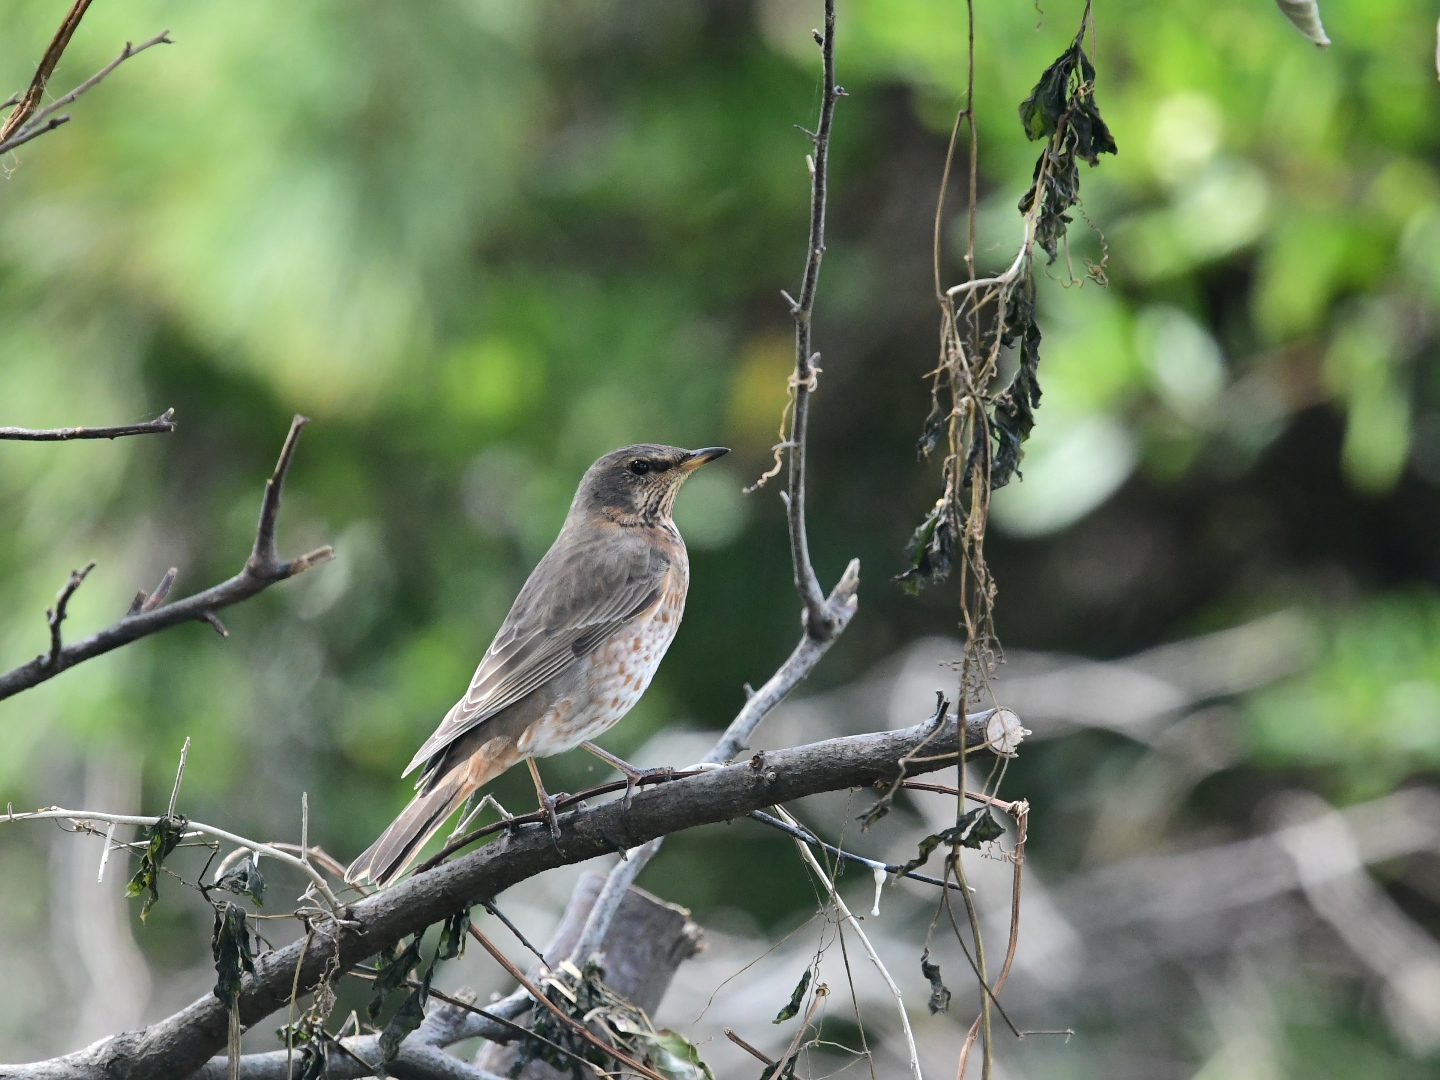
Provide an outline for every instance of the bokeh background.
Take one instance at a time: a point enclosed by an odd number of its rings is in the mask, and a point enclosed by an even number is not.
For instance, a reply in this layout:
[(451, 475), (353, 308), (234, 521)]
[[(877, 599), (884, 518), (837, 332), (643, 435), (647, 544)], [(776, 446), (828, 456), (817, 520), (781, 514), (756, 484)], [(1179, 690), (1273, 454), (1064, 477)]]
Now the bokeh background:
[[(458, 694), (593, 457), (630, 440), (732, 445), (736, 452), (691, 480), (676, 512), (691, 547), (694, 583), (684, 626), (649, 694), (605, 743), (650, 762), (687, 763), (793, 646), (798, 614), (776, 492), (740, 493), (768, 462), (793, 357), (781, 290), (799, 277), (806, 219), (805, 125), (818, 105), (817, 3), (798, 0), (433, 0), (428, 4), (139, 1), (93, 7), (52, 85), (67, 90), (132, 41), (169, 27), (176, 43), (133, 59), (73, 108), (74, 122), (8, 157), (0, 190), (0, 422), (29, 426), (115, 423), (177, 409), (179, 432), (111, 443), (0, 444), (0, 656), (8, 668), (44, 647), (44, 611), (72, 567), (99, 564), (71, 604), (71, 635), (108, 623), (173, 565), (184, 593), (229, 576), (246, 556), (264, 481), (294, 411), (309, 414), (280, 524), (282, 555), (332, 541), (338, 560), (226, 613), (228, 641), (198, 623), (125, 648), (0, 705), (0, 800), (161, 812), (183, 738), (194, 738), (181, 806), (192, 816), (257, 836), (297, 840), (301, 791), (309, 792), (312, 838), (344, 860), (361, 850), (406, 799), (398, 771)], [(990, 547), (1006, 661), (995, 688), (1035, 732), (1001, 789), (1033, 806), (1023, 942), (1007, 1001), (1020, 1026), (1077, 1033), (998, 1043), (1000, 1075), (1090, 1078), (1421, 1077), (1440, 1049), (1440, 365), (1440, 92), (1434, 68), (1435, 6), (1412, 0), (1326, 0), (1331, 50), (1317, 51), (1265, 0), (1097, 0), (1098, 98), (1121, 152), (1083, 175), (1086, 217), (1072, 228), (1073, 265), (1105, 257), (1109, 288), (1074, 283), (1060, 262), (1040, 282), (1044, 402), (1019, 482), (997, 495)], [(956, 0), (841, 0), (833, 213), (816, 319), (824, 373), (813, 413), (811, 535), (822, 582), (860, 556), (864, 582), (857, 620), (764, 737), (771, 744), (916, 721), (958, 654), (953, 586), (909, 598), (889, 582), (936, 491), (937, 470), (914, 456), (937, 342), (930, 234), (946, 139), (965, 84), (965, 7)], [(47, 1056), (171, 1010), (209, 987), (208, 910), (173, 881), (147, 924), (94, 874), (100, 845), (33, 824), (0, 832), (0, 1057)], [(712, 947), (682, 971), (660, 1019), (694, 1035), (725, 1076), (752, 1072), (717, 1030), (723, 1021), (775, 1052), (790, 1036), (769, 1023), (819, 942), (814, 895), (788, 842), (744, 821), (672, 839), (641, 883), (693, 911)], [(1033, 159), (1015, 108), (1079, 24), (1079, 0), (976, 0), (980, 265), (1009, 263)], [(932, 1019), (918, 957), (933, 898), (904, 886), (888, 892), (873, 931), (908, 996), (928, 1075), (948, 1075), (975, 1002), (954, 947), (936, 946), (957, 1003)], [(865, 797), (838, 795), (802, 808), (817, 829), (896, 860), (954, 809), (912, 800), (863, 837), (853, 820)], [(19, 0), (0, 6), (0, 89), (25, 86), (64, 5)], [(897, 1025), (873, 975), (856, 979), (879, 1075), (899, 1075)], [(578, 870), (530, 883), (501, 905), (543, 938)], [(1006, 865), (979, 858), (974, 867), (998, 951), (1009, 901)], [(959, 280), (967, 208), (958, 185), (942, 227), (944, 274)], [(588, 759), (547, 763), (552, 791), (604, 778)], [(859, 1045), (840, 973), (826, 1036)], [(489, 991), (504, 981), (473, 955), (444, 976)], [(868, 1068), (836, 1049), (807, 1063), (814, 1075)], [(507, 805), (530, 808), (523, 774), (495, 785)], [(846, 884), (869, 911), (869, 876)]]

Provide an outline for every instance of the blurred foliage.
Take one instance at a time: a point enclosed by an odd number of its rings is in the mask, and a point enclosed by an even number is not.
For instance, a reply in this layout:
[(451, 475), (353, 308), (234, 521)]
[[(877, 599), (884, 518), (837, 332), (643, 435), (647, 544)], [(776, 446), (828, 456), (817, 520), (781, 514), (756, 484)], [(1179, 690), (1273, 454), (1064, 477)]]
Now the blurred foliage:
[[(295, 835), (302, 789), (311, 792), (312, 836), (343, 858), (361, 849), (406, 798), (398, 769), (460, 692), (524, 576), (554, 536), (580, 472), (597, 454), (630, 440), (732, 445), (739, 451), (690, 483), (676, 513), (692, 547), (694, 584), (685, 624), (652, 690), (606, 742), (627, 753), (666, 724), (720, 726), (790, 648), (798, 628), (786, 545), (774, 496), (738, 494), (769, 457), (792, 357), (780, 290), (801, 270), (807, 194), (802, 134), (817, 101), (816, 5), (795, 0), (443, 0), (430, 4), (139, 1), (93, 8), (61, 66), (55, 89), (69, 88), (132, 40), (169, 28), (177, 44), (133, 59), (75, 107), (73, 123), (12, 155), (0, 197), (0, 421), (33, 426), (122, 422), (177, 408), (178, 434), (100, 444), (1, 445), (0, 654), (8, 667), (44, 647), (44, 609), (72, 566), (99, 563), (71, 604), (70, 635), (112, 620), (174, 564), (179, 596), (234, 572), (247, 554), (262, 486), (294, 410), (317, 418), (302, 440), (281, 520), (282, 554), (333, 541), (338, 561), (228, 613), (229, 641), (198, 624), (125, 648), (0, 706), (0, 785), (15, 804), (49, 803), (80, 751), (123, 747), (145, 756), (147, 808), (164, 801), (182, 737), (193, 736), (184, 811), (259, 834)], [(998, 624), (1004, 644), (1111, 656), (1295, 602), (1307, 606), (1323, 646), (1316, 669), (1254, 699), (1245, 712), (1250, 760), (1223, 801), (1236, 807), (1293, 770), (1315, 770), (1345, 798), (1383, 790), (1440, 767), (1440, 366), (1440, 114), (1431, 7), (1414, 0), (1327, 0), (1328, 52), (1313, 49), (1266, 0), (1103, 0), (1096, 6), (1098, 87), (1121, 154), (1084, 176), (1085, 214), (1038, 293), (1045, 397), (1021, 472), (995, 499)], [(833, 225), (816, 318), (825, 371), (815, 410), (811, 529), (822, 581), (859, 554), (868, 574), (860, 616), (814, 682), (840, 682), (918, 636), (954, 628), (944, 588), (913, 600), (886, 583), (936, 492), (934, 470), (913, 461), (935, 346), (929, 236), (944, 144), (966, 77), (964, 8), (948, 0), (849, 0), (841, 5)], [(1016, 108), (1075, 33), (1081, 2), (976, 3), (980, 271), (1006, 266), (1020, 237), (1016, 208), (1035, 158)], [(668, 847), (646, 880), (701, 911), (744, 906), (773, 926), (811, 902), (804, 885), (741, 872), (753, 850), (718, 828)], [(1036, 747), (1009, 780), (1038, 807), (1031, 835), (1039, 858), (1061, 862), (1078, 783), (1124, 750), (1087, 739)], [(0, 7), (0, 84), (22, 87), (60, 14), (56, 5), (25, 0)], [(943, 274), (959, 280), (966, 228), (961, 194), (943, 228)], [(1063, 263), (1106, 259), (1110, 288), (1069, 286)], [(589, 761), (548, 762), (559, 788), (599, 777)], [(500, 799), (528, 806), (524, 775), (498, 782)], [(1391, 1051), (1356, 1035), (1352, 1057), (1381, 1063)], [(1295, 1043), (1307, 1061), (1329, 1037), (1313, 1032)]]

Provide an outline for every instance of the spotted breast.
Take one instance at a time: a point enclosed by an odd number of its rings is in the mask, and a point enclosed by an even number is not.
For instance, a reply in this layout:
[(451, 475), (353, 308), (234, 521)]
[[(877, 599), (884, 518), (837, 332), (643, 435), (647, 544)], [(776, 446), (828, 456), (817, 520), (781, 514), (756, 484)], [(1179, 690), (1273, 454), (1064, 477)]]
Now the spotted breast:
[(554, 756), (600, 736), (628, 713), (645, 693), (679, 627), (688, 589), (688, 562), (682, 545), (672, 563), (654, 606), (589, 654), (577, 683), (581, 692), (557, 699), (540, 719), (524, 731), (517, 745), (521, 754), (539, 757)]

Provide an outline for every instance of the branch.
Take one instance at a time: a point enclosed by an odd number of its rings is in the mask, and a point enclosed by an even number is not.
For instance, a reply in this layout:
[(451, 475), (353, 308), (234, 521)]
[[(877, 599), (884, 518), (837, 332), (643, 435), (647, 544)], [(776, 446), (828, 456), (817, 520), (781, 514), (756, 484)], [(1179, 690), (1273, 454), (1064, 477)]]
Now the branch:
[[(757, 753), (748, 761), (637, 792), (628, 811), (619, 800), (564, 816), (558, 842), (541, 822), (523, 827), (471, 853), (366, 898), (347, 909), (345, 921), (318, 924), (308, 949), (303, 940), (257, 958), (255, 975), (246, 977), (237, 1001), (242, 1023), (251, 1027), (286, 1004), (297, 981), (303, 992), (317, 985), (334, 957), (340, 972), (413, 933), (553, 867), (584, 861), (623, 847), (636, 847), (658, 837), (700, 825), (730, 820), (765, 807), (824, 792), (872, 785), (879, 780), (894, 780), (899, 759), (911, 754), (910, 771), (928, 771), (953, 763), (960, 751), (956, 724), (947, 721), (938, 730), (928, 722), (908, 729), (840, 738), (792, 749)], [(0, 1067), (0, 1077), (54, 1080), (141, 1080), (188, 1076), (227, 1044), (227, 1008), (212, 994), (146, 1029), (119, 1034), (75, 1054), (34, 1065)], [(985, 726), (967, 722), (966, 741), (985, 738)], [(912, 757), (924, 746), (923, 760)]]
[(806, 447), (810, 394), (816, 389), (819, 370), (815, 363), (819, 353), (812, 353), (812, 318), (819, 271), (825, 247), (825, 218), (827, 201), (828, 155), (835, 103), (845, 92), (836, 85), (834, 61), (835, 0), (825, 0), (824, 32), (814, 34), (822, 52), (823, 90), (819, 122), (813, 137), (814, 156), (809, 158), (811, 177), (811, 212), (805, 269), (798, 300), (791, 300), (791, 312), (795, 322), (796, 366), (790, 381), (794, 396), (789, 442), (789, 467), (786, 504), (796, 588), (804, 604), (804, 622), (808, 638), (827, 642), (839, 633), (834, 611), (828, 606), (812, 565), (808, 545), (805, 516)]
[[(42, 109), (36, 111), (53, 70), (91, 0), (76, 0), (48, 49), (27, 91), (11, 103), (17, 106), (0, 129), (0, 154), (10, 151), (68, 121), (70, 115), (52, 116), (56, 111), (73, 102), (104, 79), (125, 61), (156, 45), (173, 43), (166, 30), (136, 47), (128, 41), (116, 58), (89, 78)], [(107, 437), (103, 436), (71, 436), (76, 437)], [(129, 434), (133, 432), (122, 431), (117, 434)]]
[(296, 414), (274, 472), (267, 482), (252, 554), (238, 574), (209, 589), (169, 605), (161, 604), (165, 582), (155, 591), (159, 597), (149, 609), (128, 614), (118, 622), (51, 655), (46, 653), (0, 676), (0, 700), (35, 686), (79, 663), (165, 629), (191, 620), (218, 623), (217, 611), (249, 599), (272, 585), (332, 559), (334, 551), (328, 544), (287, 562), (276, 557), (275, 533), (284, 483), (300, 432), (309, 419)]
[[(289, 853), (281, 847), (254, 841), (222, 829), (186, 818), (184, 836), (207, 835), (248, 851), (267, 856), (297, 869), (306, 875), (333, 911), (338, 911), (343, 906), (334, 895), (324, 877), (307, 861)], [(100, 832), (89, 823), (98, 822), (113, 825), (156, 826), (163, 818), (149, 816), (116, 814), (85, 810), (71, 810), (58, 807), (50, 807), (42, 810), (22, 813), (10, 812), (0, 816), (0, 822), (16, 822), (38, 820), (59, 820), (72, 822), (77, 829)], [(177, 776), (177, 795), (179, 781)]]
[(74, 0), (46, 50), (27, 89), (10, 115), (0, 128), (0, 148), (26, 123), (34, 112), (43, 96), (46, 85), (92, 0)]
[[(28, 429), (13, 427), (0, 427), (0, 440), (37, 441), (62, 441), (96, 439), (110, 439), (132, 435), (173, 432), (177, 426), (173, 419), (174, 411), (173, 407), (154, 420), (142, 423), (96, 428), (79, 427), (50, 429)], [(0, 153), (5, 148), (0, 145)]]

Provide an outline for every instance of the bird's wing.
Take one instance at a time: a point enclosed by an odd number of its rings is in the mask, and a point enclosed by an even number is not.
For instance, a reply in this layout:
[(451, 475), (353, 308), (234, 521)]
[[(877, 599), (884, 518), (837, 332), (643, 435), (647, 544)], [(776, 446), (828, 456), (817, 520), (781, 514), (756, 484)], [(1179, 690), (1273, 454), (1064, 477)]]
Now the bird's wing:
[(563, 672), (616, 631), (659, 603), (671, 560), (648, 543), (595, 544), (574, 541), (563, 535), (532, 573), (474, 675), (468, 690), (412, 759), (405, 776), (464, 735)]

